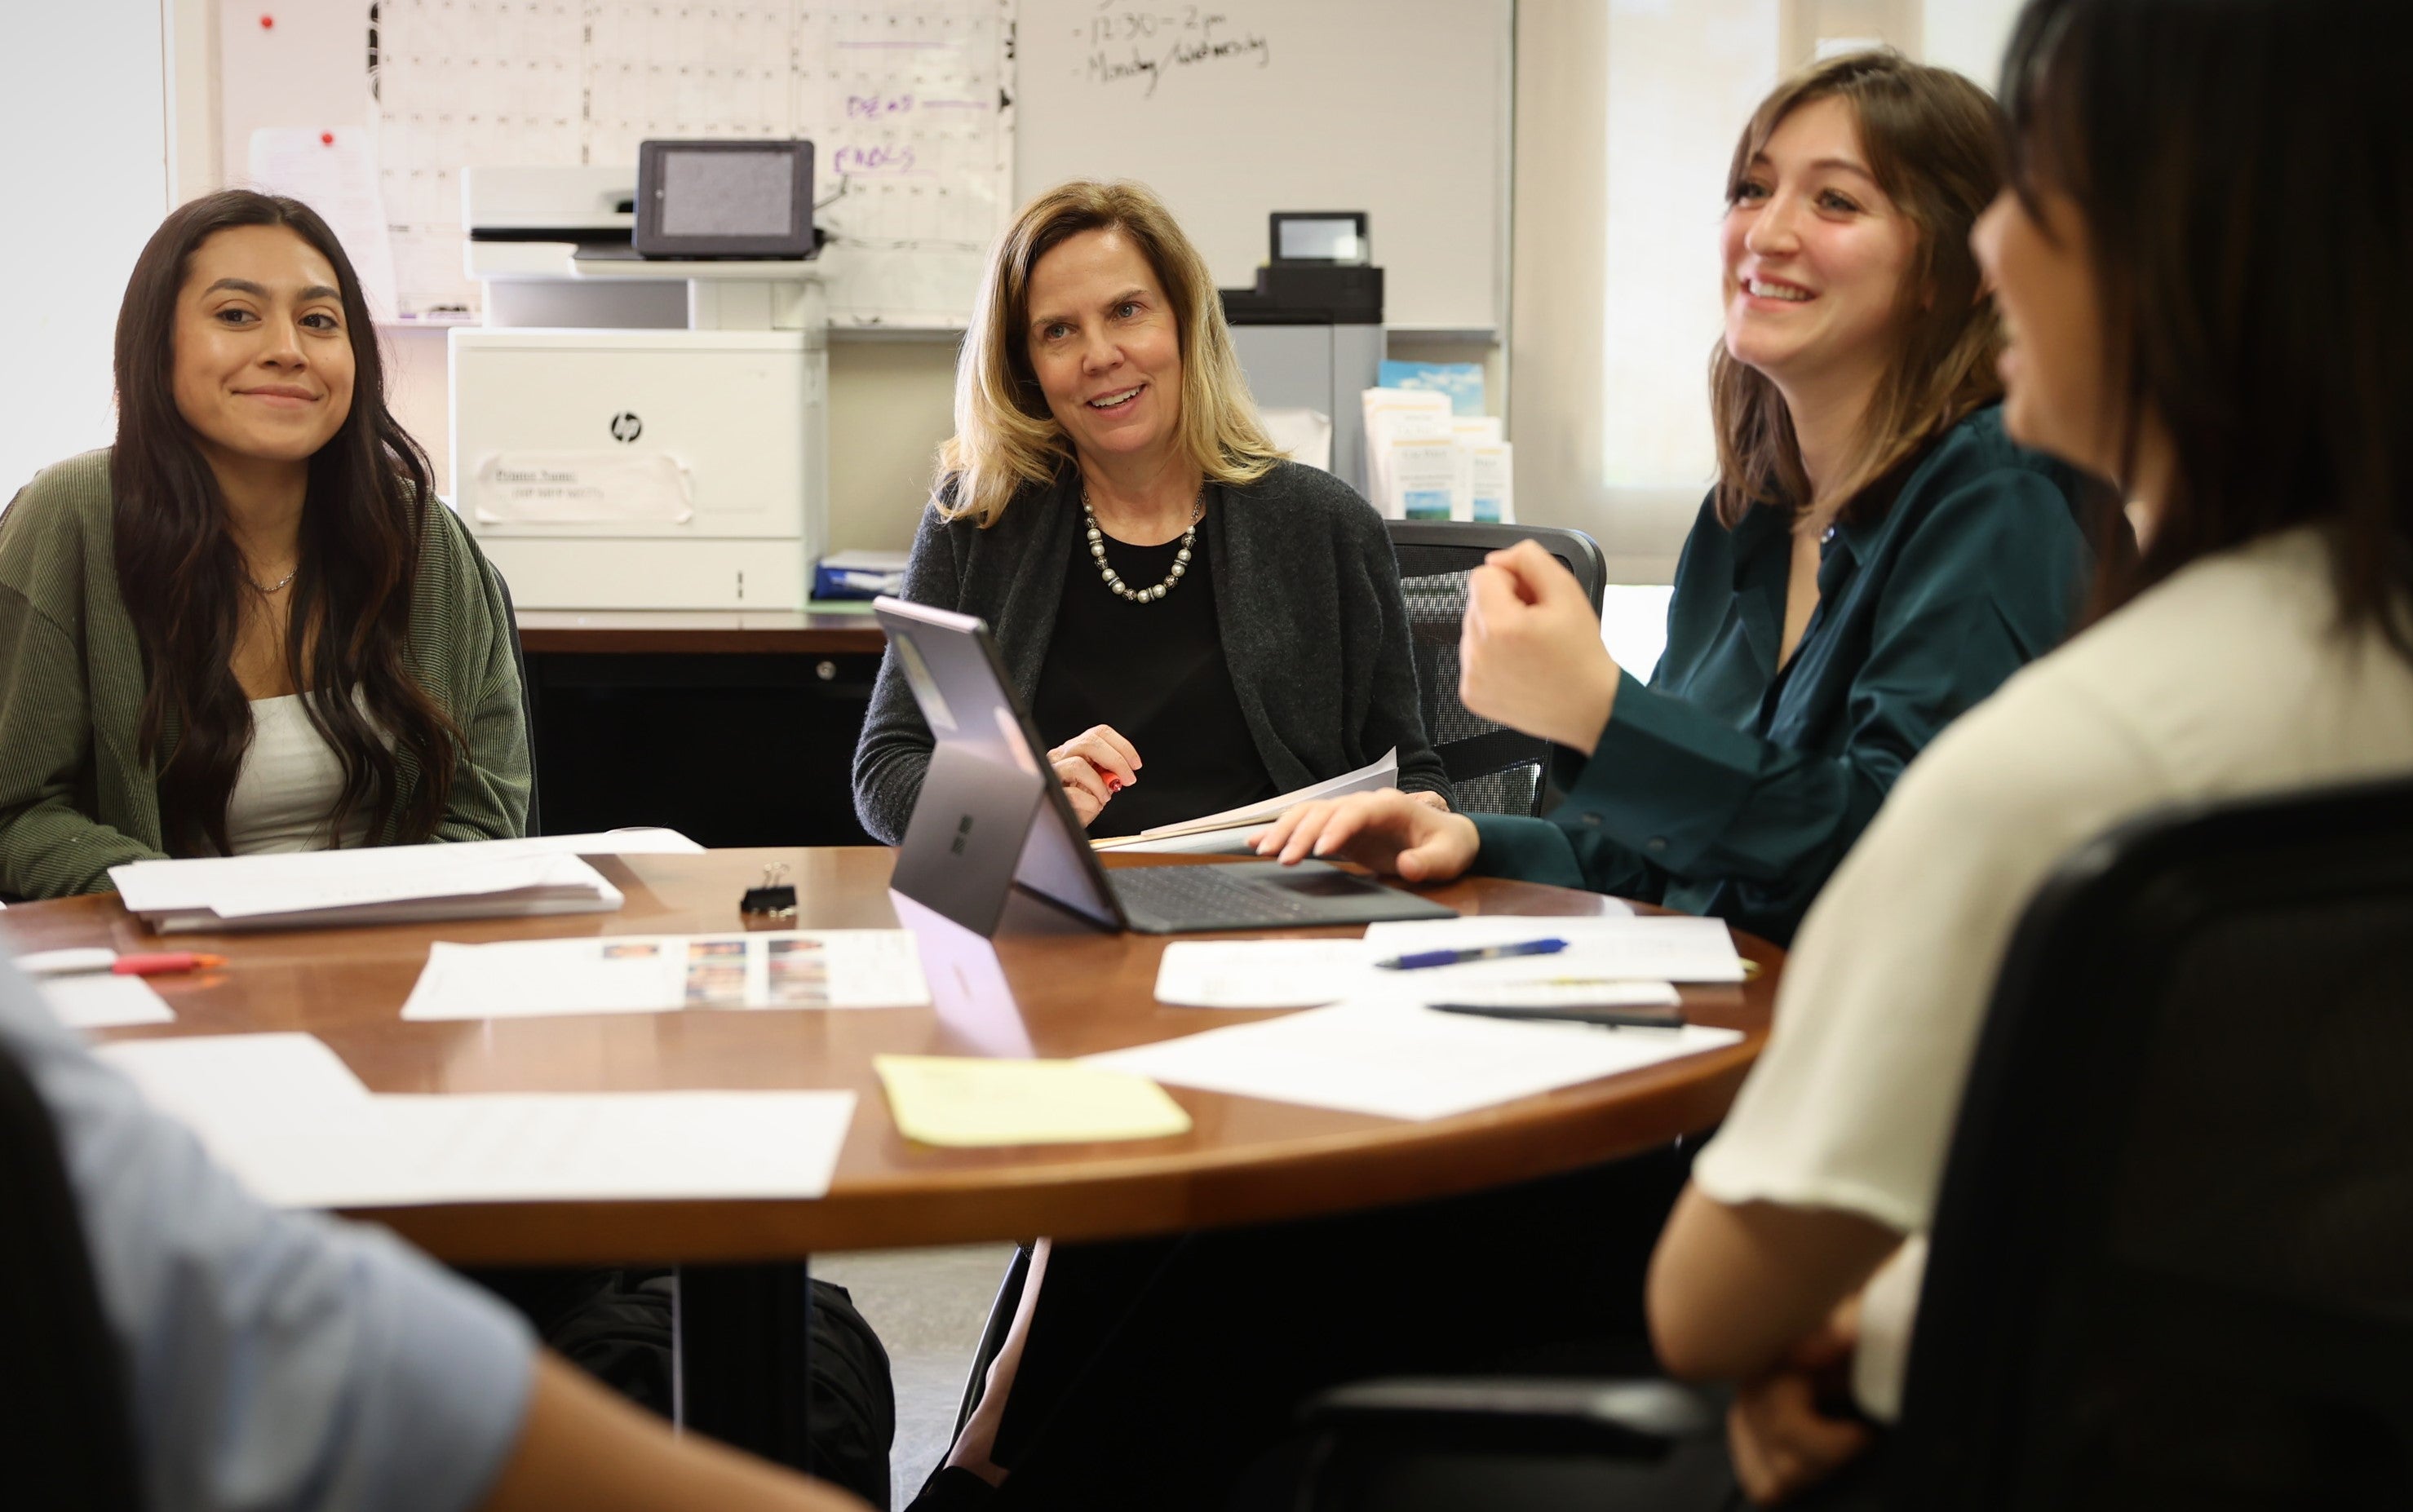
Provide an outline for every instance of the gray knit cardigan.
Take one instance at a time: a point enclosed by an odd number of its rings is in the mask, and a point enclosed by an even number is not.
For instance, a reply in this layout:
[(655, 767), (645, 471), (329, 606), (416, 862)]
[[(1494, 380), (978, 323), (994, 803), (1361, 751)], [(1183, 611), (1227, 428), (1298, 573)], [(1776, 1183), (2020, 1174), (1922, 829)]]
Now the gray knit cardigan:
[[(1258, 482), (1238, 489), (1211, 484), (1202, 535), (1211, 569), (1222, 648), (1251, 735), (1277, 790), (1284, 791), (1354, 770), (1397, 746), (1400, 788), (1451, 794), (1426, 731), (1397, 564), (1383, 520), (1353, 489), (1328, 473), (1286, 461)], [(1066, 566), (1080, 515), (1076, 483), (1027, 488), (987, 530), (925, 508), (915, 538), (902, 597), (984, 619), (995, 635), (1015, 693), (1028, 709), (1035, 696), (1064, 590)], [(872, 836), (893, 844), (902, 838), (924, 779), (934, 741), (891, 653), (882, 662), (852, 766), (856, 813)]]

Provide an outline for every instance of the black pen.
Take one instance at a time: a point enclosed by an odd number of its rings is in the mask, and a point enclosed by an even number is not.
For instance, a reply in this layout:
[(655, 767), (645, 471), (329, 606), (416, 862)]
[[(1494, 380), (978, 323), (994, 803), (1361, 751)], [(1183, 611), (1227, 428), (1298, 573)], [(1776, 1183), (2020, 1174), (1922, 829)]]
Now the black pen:
[(1679, 1028), (1685, 1022), (1680, 1006), (1583, 1005), (1542, 1006), (1527, 1006), (1455, 1003), (1434, 1003), (1427, 1006), (1437, 1011), (1516, 1020), (1576, 1022), (1602, 1027)]

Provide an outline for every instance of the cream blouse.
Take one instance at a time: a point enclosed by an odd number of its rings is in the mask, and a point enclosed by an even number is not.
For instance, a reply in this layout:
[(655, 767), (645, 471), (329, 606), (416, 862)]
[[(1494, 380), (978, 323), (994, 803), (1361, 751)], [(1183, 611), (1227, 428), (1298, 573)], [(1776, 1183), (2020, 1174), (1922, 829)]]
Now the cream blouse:
[[(2413, 771), (2413, 669), (2372, 635), (2338, 636), (2326, 543), (2307, 526), (2192, 565), (2024, 671), (1944, 733), (1914, 764), (1809, 913), (1786, 964), (1769, 1045), (1694, 1171), (1696, 1183), (1717, 1200), (1848, 1210), (1916, 1238), (1927, 1231), (1976, 1038), (2010, 933), (2032, 896), (2061, 858), (2113, 825), (2164, 803), (2259, 794)], [(1916, 1248), (1891, 1261), (1863, 1295), (1863, 1343), (1855, 1378), (1862, 1406), (1879, 1419), (1894, 1419), (1923, 1262)]]

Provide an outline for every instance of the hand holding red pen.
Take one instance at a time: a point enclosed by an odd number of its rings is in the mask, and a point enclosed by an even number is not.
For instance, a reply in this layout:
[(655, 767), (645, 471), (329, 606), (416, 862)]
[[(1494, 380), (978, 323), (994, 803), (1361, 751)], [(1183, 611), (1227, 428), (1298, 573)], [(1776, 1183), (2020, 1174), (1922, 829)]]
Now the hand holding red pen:
[(1048, 758), (1081, 824), (1090, 823), (1117, 792), (1136, 783), (1142, 759), (1131, 742), (1108, 726), (1099, 724), (1049, 751)]

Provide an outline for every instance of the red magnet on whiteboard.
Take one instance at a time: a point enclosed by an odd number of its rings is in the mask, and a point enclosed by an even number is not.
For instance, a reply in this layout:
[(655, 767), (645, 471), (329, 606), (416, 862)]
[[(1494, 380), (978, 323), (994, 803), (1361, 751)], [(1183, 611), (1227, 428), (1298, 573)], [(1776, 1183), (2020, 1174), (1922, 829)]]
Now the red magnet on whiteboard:
[(259, 25), (262, 30), (272, 30), (275, 24), (274, 16), (270, 14), (262, 14), (259, 19)]
[(323, 145), (331, 146), (334, 143), (335, 138), (333, 132), (321, 132), (320, 139)]

